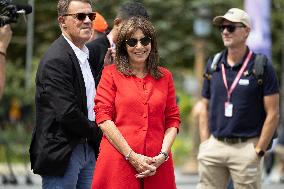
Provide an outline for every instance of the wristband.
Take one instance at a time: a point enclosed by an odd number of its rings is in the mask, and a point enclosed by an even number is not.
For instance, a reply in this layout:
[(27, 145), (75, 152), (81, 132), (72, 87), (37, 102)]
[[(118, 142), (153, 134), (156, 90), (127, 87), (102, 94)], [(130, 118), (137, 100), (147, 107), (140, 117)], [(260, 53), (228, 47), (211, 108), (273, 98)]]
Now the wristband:
[(265, 151), (259, 148), (256, 148), (255, 150), (257, 155), (260, 157), (263, 157), (265, 155)]
[(263, 157), (265, 155), (265, 151), (261, 150), (258, 152), (257, 151), (257, 155), (260, 157)]
[(130, 149), (129, 153), (125, 156), (125, 160), (128, 161), (130, 157), (130, 155), (132, 151), (132, 149)]
[(1, 51), (0, 50), (0, 54), (4, 56), (6, 59), (6, 53)]
[(160, 151), (162, 152), (158, 153), (164, 155), (165, 159), (166, 162), (169, 158), (169, 155), (165, 152)]

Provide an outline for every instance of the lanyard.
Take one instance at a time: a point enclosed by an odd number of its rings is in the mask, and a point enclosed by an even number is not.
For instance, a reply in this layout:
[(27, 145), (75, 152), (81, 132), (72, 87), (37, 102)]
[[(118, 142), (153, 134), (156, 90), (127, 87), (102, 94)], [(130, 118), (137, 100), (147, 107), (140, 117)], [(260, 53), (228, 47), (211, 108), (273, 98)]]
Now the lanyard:
[(245, 68), (246, 68), (249, 61), (252, 55), (252, 51), (250, 51), (245, 60), (245, 61), (242, 66), (237, 75), (230, 88), (229, 90), (228, 87), (226, 76), (224, 65), (225, 64), (221, 64), (222, 68), (222, 73), (223, 81), (227, 91), (227, 102), (230, 102), (231, 95), (237, 84), (240, 79), (242, 74), (243, 74)]

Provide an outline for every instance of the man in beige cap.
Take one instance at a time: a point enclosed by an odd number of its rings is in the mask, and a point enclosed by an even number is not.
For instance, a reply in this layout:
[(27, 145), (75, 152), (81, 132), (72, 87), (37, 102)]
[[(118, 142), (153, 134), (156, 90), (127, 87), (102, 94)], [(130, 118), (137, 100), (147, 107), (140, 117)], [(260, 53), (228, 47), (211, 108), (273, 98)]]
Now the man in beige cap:
[[(198, 156), (200, 180), (198, 184), (198, 189), (226, 189), (229, 178), (231, 175), (235, 189), (246, 188), (260, 189), (262, 167), (261, 162), (277, 127), (279, 118), (279, 88), (276, 75), (272, 65), (266, 57), (252, 52), (246, 44), (247, 38), (250, 32), (250, 19), (247, 13), (240, 9), (232, 8), (223, 16), (218, 16), (213, 19), (213, 24), (219, 27), (223, 42), (226, 48), (221, 54), (213, 67), (212, 60), (208, 61), (202, 91), (202, 101), (205, 107), (200, 116), (200, 136), (201, 142)], [(258, 57), (262, 57), (263, 66), (257, 68), (263, 68), (262, 78), (260, 83), (257, 74), (255, 65), (260, 65)]]

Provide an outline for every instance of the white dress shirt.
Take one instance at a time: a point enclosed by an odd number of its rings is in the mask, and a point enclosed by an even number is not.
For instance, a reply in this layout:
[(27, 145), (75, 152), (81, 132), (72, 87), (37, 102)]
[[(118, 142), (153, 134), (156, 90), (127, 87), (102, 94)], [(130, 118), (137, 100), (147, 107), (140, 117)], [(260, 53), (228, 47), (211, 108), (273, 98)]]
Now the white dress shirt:
[(88, 60), (89, 56), (89, 52), (88, 48), (84, 45), (82, 49), (80, 49), (73, 44), (68, 38), (63, 35), (64, 37), (70, 45), (73, 50), (75, 53), (77, 58), (78, 58), (84, 81), (86, 90), (87, 101), (88, 119), (92, 121), (95, 121), (95, 113), (93, 109), (94, 107), (94, 98), (96, 94), (95, 81), (91, 71), (90, 66)]

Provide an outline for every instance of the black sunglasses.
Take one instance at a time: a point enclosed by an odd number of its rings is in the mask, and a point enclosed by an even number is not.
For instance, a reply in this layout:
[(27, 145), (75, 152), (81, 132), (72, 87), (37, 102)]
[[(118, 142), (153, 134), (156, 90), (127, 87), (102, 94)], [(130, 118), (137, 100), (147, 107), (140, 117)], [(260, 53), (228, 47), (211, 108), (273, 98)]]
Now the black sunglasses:
[(140, 42), (143, 46), (145, 46), (149, 45), (150, 41), (151, 43), (151, 38), (146, 36), (144, 37), (143, 38), (138, 40), (139, 39), (133, 38), (131, 38), (126, 40), (126, 44), (131, 47), (135, 47), (137, 44), (139, 40)]
[(236, 29), (238, 27), (247, 27), (243, 25), (223, 25), (219, 26), (219, 28), (220, 32), (223, 32), (226, 28), (228, 32), (233, 33)]
[(90, 13), (85, 14), (87, 13), (81, 13), (67, 14), (62, 15), (65, 16), (76, 16), (74, 17), (80, 21), (84, 21), (86, 18), (87, 15), (91, 21), (95, 20), (96, 17), (96, 13), (94, 12), (92, 12)]

